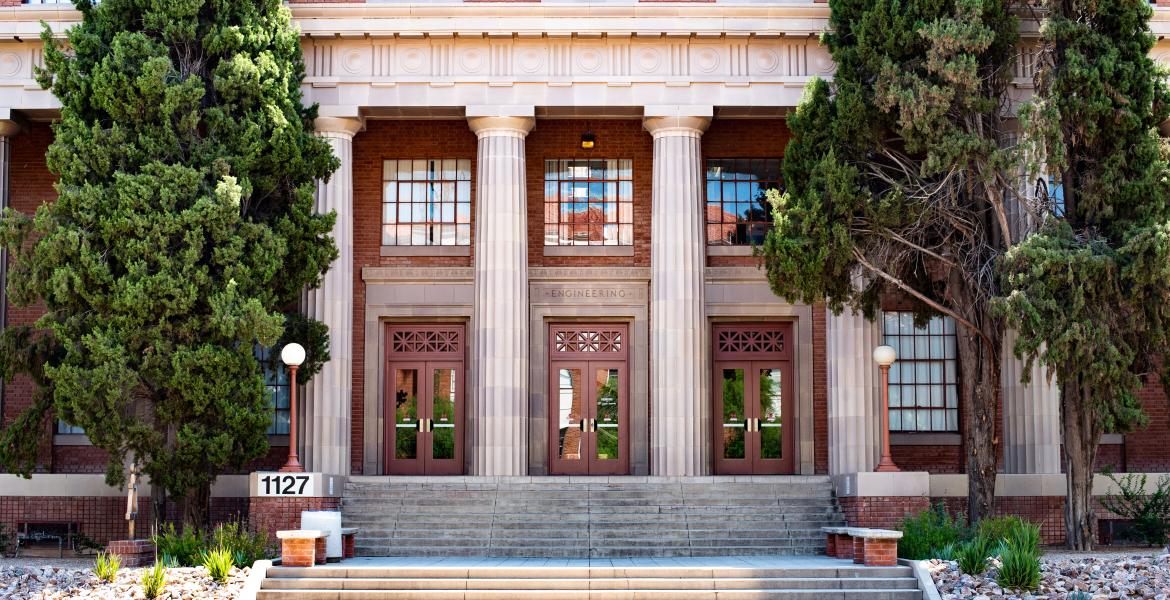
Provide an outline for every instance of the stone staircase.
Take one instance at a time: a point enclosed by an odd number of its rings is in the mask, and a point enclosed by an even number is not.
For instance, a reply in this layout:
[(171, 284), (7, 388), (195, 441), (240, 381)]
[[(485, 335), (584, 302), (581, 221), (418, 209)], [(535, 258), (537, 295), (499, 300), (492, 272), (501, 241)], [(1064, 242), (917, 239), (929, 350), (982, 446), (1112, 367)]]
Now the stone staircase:
[[(340, 565), (305, 568), (270, 568), (256, 599), (261, 600), (427, 599), (432, 600), (573, 600), (577, 599), (648, 600), (737, 600), (741, 599), (828, 600), (921, 600), (923, 596), (909, 567), (865, 567), (826, 557), (774, 557), (755, 562), (741, 559), (683, 559), (691, 566), (647, 566), (656, 559), (604, 561), (608, 566), (598, 566), (599, 560), (549, 561), (540, 566), (523, 566), (532, 562), (521, 559), (500, 559), (483, 566), (473, 562), (458, 566), (429, 566), (417, 560), (411, 565), (391, 566), (377, 561), (391, 561), (395, 559), (351, 559)], [(437, 560), (438, 565), (451, 565), (450, 561)], [(572, 566), (578, 562), (593, 566)]]
[(450, 556), (570, 558), (731, 556), (748, 555), (811, 555), (825, 552), (822, 526), (844, 524), (826, 476), (664, 478), (660, 477), (355, 477), (348, 480), (342, 502), (343, 524), (359, 528), (355, 547), (358, 556)]

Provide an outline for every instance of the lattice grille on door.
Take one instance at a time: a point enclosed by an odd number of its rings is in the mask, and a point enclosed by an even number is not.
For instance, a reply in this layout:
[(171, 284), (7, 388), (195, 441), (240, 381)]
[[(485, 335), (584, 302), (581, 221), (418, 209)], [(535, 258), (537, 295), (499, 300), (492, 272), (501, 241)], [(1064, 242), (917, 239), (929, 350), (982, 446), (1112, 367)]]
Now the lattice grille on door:
[(555, 344), (555, 352), (619, 353), (623, 351), (623, 332), (619, 330), (563, 330), (555, 332), (554, 340)]
[(718, 332), (717, 347), (719, 352), (726, 353), (742, 353), (783, 352), (785, 341), (784, 332), (777, 330), (755, 329), (726, 329)]
[(436, 330), (396, 330), (392, 332), (391, 348), (394, 353), (461, 353), (461, 332), (457, 329), (438, 329)]

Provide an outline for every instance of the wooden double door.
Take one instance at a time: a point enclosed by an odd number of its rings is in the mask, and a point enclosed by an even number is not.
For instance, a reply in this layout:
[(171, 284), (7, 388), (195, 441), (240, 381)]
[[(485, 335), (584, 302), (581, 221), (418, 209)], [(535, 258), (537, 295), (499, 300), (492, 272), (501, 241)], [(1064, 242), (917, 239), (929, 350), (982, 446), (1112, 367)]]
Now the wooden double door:
[(714, 350), (713, 397), (714, 447), (716, 451), (715, 469), (718, 474), (785, 474), (794, 472), (794, 445), (793, 380), (790, 323), (746, 325), (716, 325), (713, 329)]
[(628, 339), (626, 325), (551, 325), (550, 329), (549, 418), (550, 473), (565, 475), (621, 475), (629, 472), (629, 448)]
[(386, 474), (407, 475), (446, 475), (463, 473), (465, 390), (463, 326), (457, 325), (402, 326), (390, 324), (387, 328), (387, 357), (384, 402), (385, 444), (384, 462)]

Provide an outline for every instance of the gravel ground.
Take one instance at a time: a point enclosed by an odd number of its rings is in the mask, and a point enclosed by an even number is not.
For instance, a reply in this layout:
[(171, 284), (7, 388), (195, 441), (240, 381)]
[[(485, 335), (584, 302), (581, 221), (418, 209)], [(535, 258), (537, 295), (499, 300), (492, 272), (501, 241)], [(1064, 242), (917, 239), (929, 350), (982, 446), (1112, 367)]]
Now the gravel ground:
[[(140, 579), (147, 568), (119, 569), (115, 582), (105, 583), (96, 578), (92, 570), (92, 560), (88, 560), (84, 566), (71, 564), (83, 559), (21, 559), (0, 560), (0, 598), (7, 600), (47, 600), (70, 599), (111, 600), (137, 599), (144, 598)], [(202, 567), (168, 569), (165, 590), (159, 598), (165, 600), (234, 600), (238, 598), (250, 569), (234, 569), (224, 585), (214, 583)], [(50, 560), (52, 564), (35, 564)]]
[(1170, 600), (1170, 554), (1156, 554), (1147, 549), (1136, 553), (1110, 552), (1080, 553), (1058, 552), (1047, 554), (1041, 559), (1041, 583), (1038, 590), (1028, 593), (1002, 589), (994, 582), (998, 564), (995, 560), (985, 574), (973, 576), (960, 573), (956, 562), (932, 560), (926, 563), (944, 600), (989, 600), (993, 598), (1049, 600), (1063, 600), (1071, 591), (1080, 590), (1091, 593), (1094, 600), (1131, 599)]

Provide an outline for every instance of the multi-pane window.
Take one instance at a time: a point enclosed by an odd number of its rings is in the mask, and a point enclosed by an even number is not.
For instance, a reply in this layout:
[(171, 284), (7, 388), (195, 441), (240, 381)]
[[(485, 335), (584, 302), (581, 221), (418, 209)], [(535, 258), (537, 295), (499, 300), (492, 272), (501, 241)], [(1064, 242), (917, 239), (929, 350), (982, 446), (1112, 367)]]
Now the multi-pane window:
[(767, 190), (781, 188), (781, 158), (767, 159), (707, 159), (706, 164), (706, 234), (708, 245), (761, 245), (768, 231), (772, 226), (772, 210), (767, 198)]
[(575, 159), (571, 160), (545, 160), (545, 246), (586, 245), (594, 246), (633, 245), (633, 198), (632, 159)]
[(383, 223), (382, 246), (470, 246), (471, 228), (471, 159), (417, 159), (412, 160), (385, 160), (383, 170)]
[(56, 427), (56, 434), (84, 434), (84, 428), (74, 425), (69, 424), (62, 420), (58, 420)]
[(257, 347), (256, 355), (263, 369), (264, 382), (269, 401), (269, 405), (273, 411), (272, 418), (267, 431), (267, 435), (287, 435), (290, 431), (290, 383), (288, 375), (288, 369), (279, 360), (271, 361), (271, 350), (264, 347)]
[(922, 327), (915, 326), (913, 312), (894, 311), (884, 313), (884, 343), (897, 349), (897, 361), (891, 366), (889, 374), (889, 427), (891, 431), (910, 432), (958, 432), (958, 390), (955, 325), (952, 317), (934, 316)]

